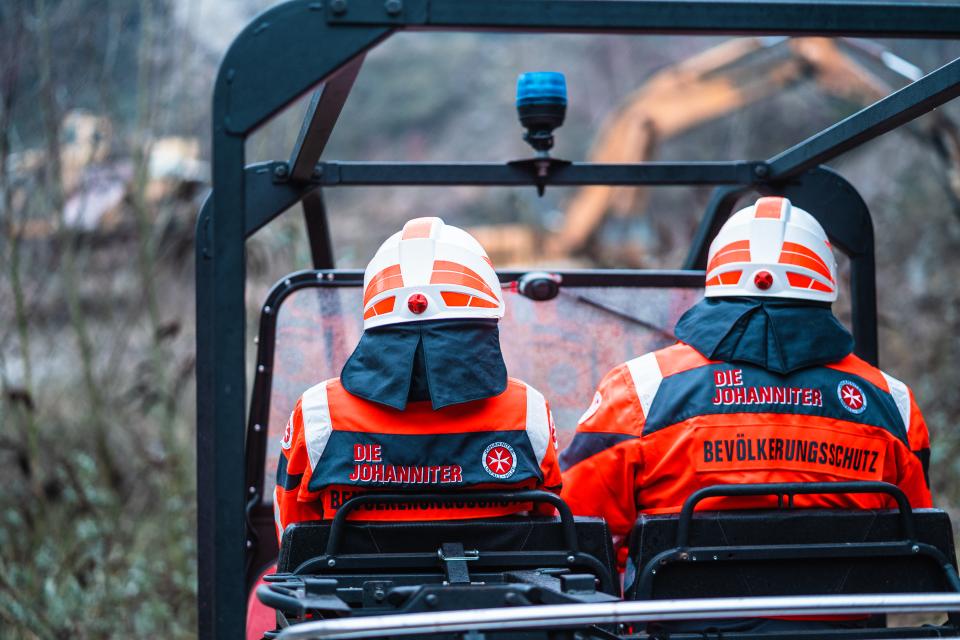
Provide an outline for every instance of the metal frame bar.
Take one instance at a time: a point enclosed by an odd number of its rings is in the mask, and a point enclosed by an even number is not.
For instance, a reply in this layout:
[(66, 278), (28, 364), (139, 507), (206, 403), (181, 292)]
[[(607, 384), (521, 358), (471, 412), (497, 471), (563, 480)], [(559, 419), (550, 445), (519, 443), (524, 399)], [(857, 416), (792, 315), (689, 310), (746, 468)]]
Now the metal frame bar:
[[(362, 616), (409, 613), (436, 610), (458, 610), (502, 605), (507, 600), (515, 605), (574, 603), (617, 600), (613, 595), (600, 592), (584, 593), (564, 591), (561, 578), (545, 576), (525, 568), (523, 558), (509, 558), (500, 570), (487, 571), (477, 570), (480, 558), (458, 556), (446, 557), (441, 561), (445, 568), (436, 567), (439, 557), (447, 554), (441, 547), (419, 560), (419, 566), (430, 569), (416, 573), (417, 564), (413, 564), (414, 572), (398, 574), (381, 568), (381, 572), (344, 575), (337, 573), (329, 578), (310, 577), (305, 580), (278, 575), (257, 589), (257, 597), (266, 605), (277, 610), (279, 627), (292, 626), (306, 621), (305, 614), (312, 613), (315, 619), (324, 619), (341, 615)], [(375, 587), (389, 582), (392, 591), (405, 587), (421, 587), (412, 594), (408, 588), (402, 603), (376, 602)], [(531, 554), (530, 562), (537, 563), (541, 558), (559, 570), (566, 563), (558, 553), (548, 554)], [(459, 542), (442, 545), (453, 553), (464, 552)], [(328, 589), (329, 593), (317, 595), (311, 592)], [(327, 580), (336, 580), (336, 586), (331, 585)], [(520, 567), (516, 569), (506, 569), (510, 566)], [(382, 576), (383, 580), (372, 579)]]
[(312, 95), (298, 138), (291, 153), (290, 166), (290, 178), (295, 181), (308, 181), (326, 145), (362, 65), (363, 55), (352, 60)]
[[(666, 0), (603, 1), (579, 0), (491, 0), (474, 3), (448, 0), (291, 0), (262, 13), (235, 39), (224, 58), (216, 80), (213, 99), (212, 194), (202, 208), (197, 225), (197, 390), (199, 613), (201, 638), (234, 638), (243, 635), (244, 504), (243, 433), (245, 400), (244, 240), (319, 185), (302, 180), (336, 118), (323, 107), (324, 93), (319, 96), (299, 147), (290, 155), (297, 179), (290, 180), (288, 163), (268, 163), (245, 168), (244, 147), (247, 136), (272, 116), (320, 83), (334, 83), (342, 71), (341, 94), (328, 93), (330, 104), (339, 107), (352, 68), (359, 65), (364, 54), (398, 29), (468, 30), (483, 29), (522, 32), (559, 31), (605, 33), (759, 34), (952, 38), (960, 36), (960, 4), (926, 4), (911, 2), (813, 2)], [(776, 157), (773, 175), (782, 177), (825, 153), (838, 154), (949, 98), (960, 81), (949, 72), (933, 76), (943, 84), (934, 97), (935, 80), (907, 86), (896, 98), (810, 140), (809, 150), (794, 149), (785, 157)], [(552, 172), (572, 185), (614, 178), (611, 184), (680, 184), (668, 174), (681, 166), (648, 165), (641, 168), (593, 168), (576, 166)], [(706, 167), (706, 173), (733, 171), (741, 180), (745, 171), (755, 171), (745, 185), (770, 183), (773, 178), (762, 162)], [(355, 176), (353, 184), (396, 184), (375, 175), (377, 167), (359, 168), (342, 164), (337, 175), (341, 186)], [(526, 184), (511, 167), (484, 170), (509, 184)], [(435, 172), (457, 172), (456, 165)], [(432, 184), (450, 184), (438, 176)], [(726, 178), (712, 184), (735, 184)], [(489, 176), (481, 184), (496, 184)]]
[(753, 184), (765, 171), (763, 162), (652, 162), (625, 164), (574, 163), (553, 168), (547, 176), (538, 176), (532, 165), (517, 163), (470, 163), (324, 162), (316, 166), (314, 182), (327, 187), (338, 186), (535, 186), (539, 183), (552, 186), (617, 185), (635, 186), (644, 185), (734, 185)]
[(326, 205), (323, 196), (322, 190), (318, 188), (305, 193), (301, 201), (306, 228), (311, 251), (313, 269), (331, 269), (335, 266), (333, 250)]
[(354, 25), (444, 30), (482, 29), (522, 31), (706, 34), (750, 34), (875, 36), (913, 38), (950, 38), (960, 35), (960, 11), (957, 6), (917, 2), (847, 2), (832, 0), (817, 2), (792, 2), (737, 0), (718, 3), (707, 0), (649, 0), (625, 3), (617, 1), (486, 0), (482, 2), (464, 2), (460, 0), (407, 0), (386, 4), (378, 0), (344, 0), (328, 15), (328, 24)]
[(307, 622), (287, 628), (278, 635), (279, 640), (305, 640), (363, 638), (459, 633), (492, 629), (542, 629), (545, 620), (550, 620), (552, 628), (578, 628), (593, 625), (683, 620), (701, 620), (782, 616), (807, 616), (960, 611), (960, 594), (809, 596), (696, 599), (552, 605), (391, 615)]
[(770, 180), (780, 180), (798, 175), (834, 158), (859, 145), (904, 124), (960, 95), (960, 57), (819, 133), (767, 160)]

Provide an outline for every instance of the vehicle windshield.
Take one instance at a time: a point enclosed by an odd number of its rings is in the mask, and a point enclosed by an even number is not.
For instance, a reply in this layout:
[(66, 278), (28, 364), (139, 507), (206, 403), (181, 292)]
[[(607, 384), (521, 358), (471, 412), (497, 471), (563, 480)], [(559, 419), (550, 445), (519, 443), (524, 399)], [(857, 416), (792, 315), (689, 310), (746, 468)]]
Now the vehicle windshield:
[[(516, 294), (507, 294), (507, 313), (501, 324), (501, 343), (509, 375), (533, 385), (545, 395), (553, 410), (561, 451), (572, 437), (579, 417), (586, 410), (603, 375), (619, 363), (674, 342), (673, 329), (680, 315), (704, 295), (700, 288), (602, 287), (562, 287), (558, 298), (540, 303)], [(324, 286), (320, 281), (317, 286), (300, 289), (286, 297), (278, 310), (264, 485), (264, 501), (271, 501), (282, 431), (298, 397), (308, 388), (323, 380), (337, 376), (361, 336), (361, 287)]]

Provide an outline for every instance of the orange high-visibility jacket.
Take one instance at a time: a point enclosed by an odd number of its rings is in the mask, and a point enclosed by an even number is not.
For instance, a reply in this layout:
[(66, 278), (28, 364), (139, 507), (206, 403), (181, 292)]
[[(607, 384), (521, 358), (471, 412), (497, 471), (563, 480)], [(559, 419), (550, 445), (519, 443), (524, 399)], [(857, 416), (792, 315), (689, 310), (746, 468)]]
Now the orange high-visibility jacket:
[[(615, 538), (627, 535), (639, 513), (677, 513), (686, 498), (698, 488), (718, 484), (870, 480), (891, 482), (903, 489), (914, 508), (931, 507), (931, 498), (920, 457), (929, 453), (929, 436), (925, 423), (908, 386), (851, 354), (837, 362), (780, 375), (756, 365), (710, 361), (689, 345), (682, 343), (638, 357), (613, 369), (601, 382), (591, 406), (581, 418), (574, 439), (560, 457), (564, 488), (562, 495), (576, 514), (605, 517)], [(882, 508), (895, 505), (878, 495), (816, 495), (795, 497), (797, 507)], [(776, 498), (739, 498), (706, 500), (697, 508), (714, 509), (776, 507)]]
[(351, 395), (337, 379), (327, 380), (306, 391), (297, 402), (282, 439), (274, 502), (278, 539), (288, 524), (309, 520), (331, 519), (346, 499), (367, 491), (411, 492), (411, 503), (363, 507), (355, 513), (358, 520), (434, 520), (498, 516), (529, 509), (531, 505), (476, 501), (455, 501), (434, 505), (416, 502), (416, 494), (468, 489), (477, 490), (544, 489), (559, 493), (561, 481), (553, 422), (546, 400), (535, 388), (510, 377), (505, 391), (497, 396), (433, 410), (429, 401), (410, 402), (403, 411)]

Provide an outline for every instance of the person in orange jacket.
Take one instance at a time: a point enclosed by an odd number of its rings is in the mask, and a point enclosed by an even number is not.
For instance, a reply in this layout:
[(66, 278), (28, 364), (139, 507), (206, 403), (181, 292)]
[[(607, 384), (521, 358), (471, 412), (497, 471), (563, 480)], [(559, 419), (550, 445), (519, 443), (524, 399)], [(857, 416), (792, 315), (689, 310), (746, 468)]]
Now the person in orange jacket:
[[(926, 476), (930, 445), (928, 431), (912, 392), (905, 384), (852, 354), (853, 338), (832, 314), (831, 303), (837, 299), (837, 267), (827, 236), (815, 218), (784, 198), (765, 197), (729, 218), (710, 247), (704, 299), (685, 313), (676, 325), (677, 344), (627, 361), (607, 374), (578, 425), (574, 439), (560, 456), (564, 487), (562, 496), (576, 514), (605, 517), (619, 547), (621, 565), (627, 556), (623, 543), (639, 513), (675, 513), (694, 490), (716, 484), (843, 481), (885, 481), (900, 486), (915, 509), (932, 506)], [(797, 507), (880, 508), (893, 505), (884, 495), (796, 495)], [(776, 507), (776, 498), (716, 498), (700, 504), (707, 509)]]
[(498, 322), (505, 310), (503, 295), (495, 270), (481, 245), (466, 232), (434, 217), (414, 219), (383, 243), (364, 272), (363, 336), (338, 378), (327, 380), (307, 390), (295, 404), (282, 440), (274, 501), (278, 540), (290, 523), (332, 518), (340, 506), (352, 497), (371, 490), (411, 493), (410, 503), (371, 506), (354, 513), (361, 520), (430, 520), (498, 516), (528, 509), (529, 505), (467, 500), (436, 504), (417, 502), (415, 494), (454, 490), (544, 489), (558, 493), (562, 485), (553, 423), (547, 401), (533, 386), (507, 376), (499, 344)]

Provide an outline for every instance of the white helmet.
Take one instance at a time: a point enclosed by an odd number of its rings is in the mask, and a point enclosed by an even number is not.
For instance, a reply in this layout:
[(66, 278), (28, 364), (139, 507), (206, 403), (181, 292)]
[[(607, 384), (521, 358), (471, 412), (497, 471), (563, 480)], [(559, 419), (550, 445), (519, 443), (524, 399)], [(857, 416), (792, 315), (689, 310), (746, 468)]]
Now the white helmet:
[(706, 297), (731, 296), (759, 296), (832, 302), (837, 299), (837, 266), (827, 235), (816, 219), (807, 212), (792, 205), (788, 199), (780, 197), (762, 197), (754, 204), (735, 213), (723, 226), (710, 246), (706, 276)]
[(445, 224), (439, 217), (426, 217), (409, 220), (402, 230), (385, 240), (365, 270), (363, 308), (364, 330), (390, 324), (440, 319), (475, 318), (498, 319), (504, 316), (505, 308), (501, 287), (492, 263), (480, 243), (464, 230)]

